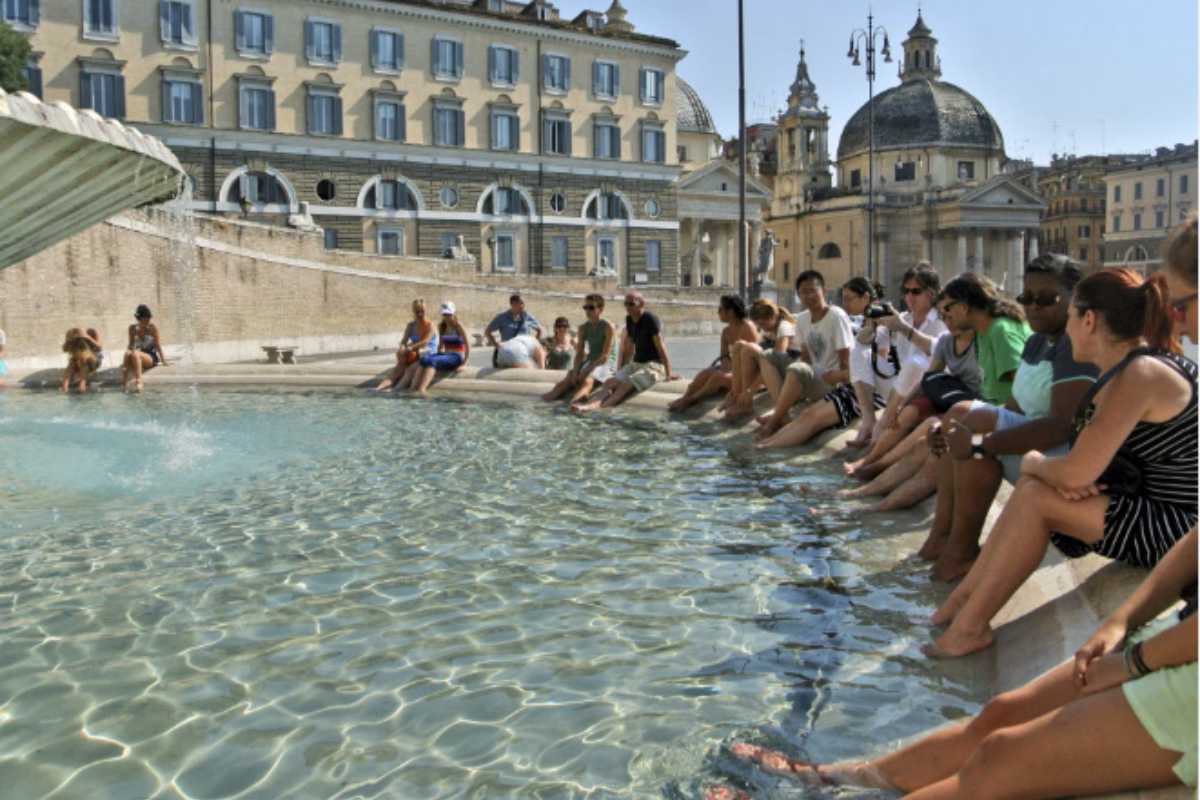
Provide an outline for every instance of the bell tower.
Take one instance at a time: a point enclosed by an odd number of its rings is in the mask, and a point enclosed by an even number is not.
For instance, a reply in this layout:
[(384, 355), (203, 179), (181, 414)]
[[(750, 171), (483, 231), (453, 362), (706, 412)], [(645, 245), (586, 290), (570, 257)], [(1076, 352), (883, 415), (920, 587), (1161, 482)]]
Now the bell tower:
[(908, 37), (903, 44), (905, 56), (900, 75), (903, 82), (923, 79), (936, 80), (941, 77), (940, 59), (937, 54), (937, 39), (933, 37), (932, 32), (923, 19), (920, 10), (914, 26), (908, 31)]
[(816, 87), (809, 74), (802, 41), (795, 80), (791, 84), (787, 110), (779, 117), (778, 170), (772, 214), (794, 213), (805, 205), (814, 190), (827, 189), (833, 184), (829, 157), (828, 134), (829, 115), (820, 105)]

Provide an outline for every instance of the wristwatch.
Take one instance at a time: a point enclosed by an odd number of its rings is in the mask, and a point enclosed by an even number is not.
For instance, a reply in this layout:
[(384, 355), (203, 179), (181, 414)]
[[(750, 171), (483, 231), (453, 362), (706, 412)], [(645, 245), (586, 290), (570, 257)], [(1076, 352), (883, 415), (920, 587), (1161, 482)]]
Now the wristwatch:
[(987, 454), (983, 447), (984, 434), (980, 433), (974, 433), (971, 437), (971, 458), (978, 460), (982, 460)]

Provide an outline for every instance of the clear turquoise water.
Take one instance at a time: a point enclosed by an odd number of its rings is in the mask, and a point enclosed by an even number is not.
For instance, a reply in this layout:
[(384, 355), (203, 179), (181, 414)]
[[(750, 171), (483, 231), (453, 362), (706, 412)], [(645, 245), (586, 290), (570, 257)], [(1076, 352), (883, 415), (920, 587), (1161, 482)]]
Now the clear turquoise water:
[[(582, 419), (532, 406), (403, 401), (358, 395), (179, 390), (77, 398), (14, 392), (0, 395), (0, 781), (3, 797), (176, 798), (693, 797), (706, 782), (746, 774), (721, 754), (720, 744), (737, 735), (791, 742), (816, 759), (868, 752), (976, 709), (979, 698), (970, 676), (927, 665), (918, 654), (932, 600), (920, 567), (896, 559), (899, 546), (886, 527), (859, 525), (855, 508), (830, 502), (838, 481), (828, 465), (760, 458), (722, 443), (710, 430), (654, 420)], [(762, 796), (799, 796), (769, 783), (757, 784)]]

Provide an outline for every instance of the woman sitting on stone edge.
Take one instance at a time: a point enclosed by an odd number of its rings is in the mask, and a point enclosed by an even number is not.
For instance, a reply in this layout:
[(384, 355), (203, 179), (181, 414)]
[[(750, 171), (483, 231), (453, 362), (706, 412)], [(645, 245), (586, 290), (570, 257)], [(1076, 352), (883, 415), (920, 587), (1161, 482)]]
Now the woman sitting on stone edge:
[[(732, 755), (756, 763), (765, 771), (812, 785), (851, 785), (900, 791), (913, 800), (941, 800), (1003, 797), (1029, 799), (1087, 795), (1184, 784), (1195, 787), (1197, 780), (1197, 594), (1197, 533), (1194, 529), (1179, 541), (1127, 600), (1102, 623), (1074, 657), (1019, 688), (996, 696), (972, 720), (943, 728), (894, 753), (874, 759), (819, 766), (794, 760), (782, 753), (742, 742), (732, 746)], [(708, 790), (707, 800), (750, 800), (746, 793), (724, 785)], [(1182, 598), (1187, 602), (1178, 615), (1154, 619)]]
[(442, 372), (448, 373), (460, 370), (466, 364), (470, 354), (470, 346), (467, 334), (457, 317), (455, 303), (447, 301), (442, 303), (440, 310), (441, 320), (438, 325), (437, 353), (423, 353), (419, 359), (419, 369), (413, 389), (422, 396), (427, 396), (427, 391), (437, 373)]
[(725, 325), (721, 333), (718, 359), (710, 366), (700, 372), (690, 381), (684, 394), (669, 404), (669, 411), (678, 413), (687, 409), (704, 399), (730, 389), (733, 369), (731, 351), (739, 342), (758, 343), (758, 331), (754, 324), (748, 320), (745, 305), (740, 296), (731, 294), (721, 296), (717, 311), (718, 317)]
[(1077, 359), (1097, 365), (1103, 374), (1081, 401), (1069, 452), (1057, 458), (1032, 450), (1021, 460), (1021, 477), (972, 568), (931, 619), (950, 626), (926, 652), (932, 657), (959, 657), (990, 646), (993, 636), (990, 621), (1041, 562), (1051, 542), (1071, 558), (1093, 552), (1143, 568), (1152, 567), (1197, 522), (1197, 365), (1170, 350), (1174, 346), (1163, 275), (1146, 280), (1130, 269), (1104, 269), (1083, 280), (1075, 289), (1067, 330)]
[(157, 366), (168, 366), (158, 328), (152, 321), (152, 312), (146, 304), (140, 304), (135, 311), (135, 324), (130, 325), (128, 331), (128, 348), (124, 356), (122, 368), (122, 391), (128, 391), (131, 378), (135, 392), (141, 392), (143, 388), (143, 373)]
[(749, 318), (762, 334), (761, 342), (748, 340), (734, 342), (729, 349), (732, 362), (732, 382), (728, 396), (720, 409), (730, 421), (753, 412), (753, 398), (760, 385), (766, 386), (773, 401), (777, 397), (787, 367), (802, 356), (797, 339), (797, 319), (792, 313), (767, 298), (754, 301), (749, 311)]

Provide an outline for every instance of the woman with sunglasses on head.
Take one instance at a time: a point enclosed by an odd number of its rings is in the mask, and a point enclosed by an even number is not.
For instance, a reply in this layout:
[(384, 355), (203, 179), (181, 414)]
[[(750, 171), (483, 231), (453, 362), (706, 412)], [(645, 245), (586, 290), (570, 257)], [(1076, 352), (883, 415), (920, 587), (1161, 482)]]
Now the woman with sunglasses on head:
[(135, 309), (135, 324), (130, 325), (128, 331), (128, 348), (124, 356), (122, 368), (122, 391), (128, 391), (131, 379), (135, 391), (140, 393), (143, 389), (143, 373), (157, 366), (168, 366), (158, 328), (152, 321), (152, 313), (148, 305), (142, 304)]
[(612, 374), (611, 363), (614, 359), (615, 326), (603, 317), (605, 303), (604, 296), (597, 294), (588, 294), (582, 307), (586, 315), (586, 320), (579, 328), (575, 343), (575, 352), (573, 365), (566, 376), (548, 392), (542, 396), (545, 401), (556, 401), (568, 395), (572, 403), (589, 395), (596, 382), (602, 383)]
[(955, 405), (945, 416), (941, 431), (930, 437), (932, 451), (937, 457), (938, 509), (922, 555), (935, 560), (934, 577), (951, 581), (966, 573), (979, 551), (978, 541), (988, 512), (1003, 479), (1016, 484), (1022, 455), (1035, 449), (1055, 456), (1065, 453), (1076, 408), (1099, 374), (1094, 366), (1076, 361), (1066, 330), (1071, 293), (1081, 276), (1079, 265), (1063, 255), (1046, 254), (1029, 263), (1025, 272), (1025, 291), (1017, 298), (1034, 333), (1025, 343), (1013, 380), (1010, 397), (1002, 405), (970, 400)]
[(669, 404), (668, 410), (675, 413), (684, 411), (703, 399), (730, 389), (732, 382), (733, 368), (731, 352), (739, 342), (758, 343), (758, 328), (747, 319), (747, 311), (743, 300), (737, 295), (722, 295), (717, 310), (718, 318), (725, 326), (721, 333), (719, 355), (712, 365), (698, 373), (689, 383), (684, 394)]
[(1070, 558), (1092, 553), (1144, 568), (1152, 567), (1197, 522), (1197, 364), (1176, 354), (1164, 275), (1147, 279), (1130, 269), (1104, 269), (1079, 282), (1071, 302), (1068, 330), (1077, 357), (1098, 367), (1102, 375), (1079, 402), (1069, 453), (1057, 457), (1033, 450), (1021, 460), (1021, 478), (970, 572), (934, 615), (933, 622), (950, 626), (928, 651), (933, 656), (959, 657), (991, 645), (991, 619), (1038, 566), (1051, 542)]

